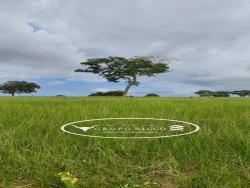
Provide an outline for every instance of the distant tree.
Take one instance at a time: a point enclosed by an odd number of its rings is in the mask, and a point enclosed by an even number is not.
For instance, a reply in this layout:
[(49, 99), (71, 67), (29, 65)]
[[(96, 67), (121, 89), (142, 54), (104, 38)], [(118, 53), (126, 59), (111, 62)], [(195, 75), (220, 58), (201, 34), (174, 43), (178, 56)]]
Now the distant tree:
[(7, 94), (11, 94), (13, 96), (17, 93), (31, 93), (36, 92), (36, 89), (40, 89), (40, 86), (38, 84), (34, 83), (31, 82), (31, 83), (24, 81), (8, 81), (3, 84), (0, 85), (0, 92)]
[(213, 91), (205, 90), (201, 90), (194, 93), (198, 95), (201, 97), (228, 97), (230, 96), (230, 92), (224, 91)]
[(209, 97), (213, 96), (213, 92), (208, 90), (200, 90), (196, 92), (195, 93), (195, 94), (200, 96), (201, 97)]
[(90, 94), (89, 96), (123, 96), (123, 91), (110, 91), (106, 92), (98, 92)]
[(56, 97), (66, 97), (66, 95), (58, 94), (60, 95), (56, 95)]
[(250, 90), (241, 90), (239, 91), (233, 91), (232, 94), (239, 95), (237, 96), (244, 97), (249, 96), (250, 98)]
[(74, 71), (79, 72), (84, 72), (97, 74), (107, 79), (107, 81), (116, 83), (117, 82), (124, 80), (128, 83), (123, 93), (123, 96), (127, 96), (129, 89), (133, 86), (139, 86), (138, 77), (141, 76), (154, 76), (160, 73), (168, 72), (169, 69), (168, 64), (171, 60), (167, 58), (150, 56), (146, 57), (135, 57), (131, 58), (117, 57), (112, 56), (105, 58), (99, 58), (89, 59), (85, 62), (80, 63), (85, 67), (82, 69), (78, 69)]
[(146, 97), (159, 97), (159, 95), (154, 93), (150, 93), (146, 95), (144, 96)]
[(213, 92), (212, 96), (215, 97), (230, 97), (230, 92), (224, 91), (215, 91), (217, 92)]

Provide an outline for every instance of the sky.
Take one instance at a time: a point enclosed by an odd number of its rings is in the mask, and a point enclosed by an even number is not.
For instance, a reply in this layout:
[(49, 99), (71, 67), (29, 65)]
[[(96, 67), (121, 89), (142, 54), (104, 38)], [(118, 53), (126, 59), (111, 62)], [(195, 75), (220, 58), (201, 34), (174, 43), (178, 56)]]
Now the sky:
[(153, 77), (141, 77), (137, 79), (142, 83), (137, 87), (132, 87), (128, 95), (144, 95), (148, 93), (156, 93), (166, 96), (193, 96), (194, 92), (201, 89), (218, 90), (231, 90), (250, 89), (250, 0), (244, 0), (130, 0), (76, 0), (72, 1), (66, 0), (0, 0), (0, 83), (10, 80), (22, 80), (36, 82), (43, 88), (34, 95), (87, 95), (93, 92), (124, 89), (126, 83), (109, 83), (100, 76), (87, 73), (77, 73), (73, 71), (81, 67), (80, 62), (90, 58), (113, 56), (119, 56), (126, 57), (156, 55), (165, 56), (178, 59), (171, 64), (169, 72)]

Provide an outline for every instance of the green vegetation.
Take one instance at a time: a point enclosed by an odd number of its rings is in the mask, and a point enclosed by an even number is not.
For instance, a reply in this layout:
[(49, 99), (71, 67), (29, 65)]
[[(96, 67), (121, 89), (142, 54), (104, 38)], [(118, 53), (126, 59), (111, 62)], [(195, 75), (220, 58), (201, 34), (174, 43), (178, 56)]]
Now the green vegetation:
[(102, 92), (98, 92), (90, 94), (89, 96), (123, 96), (123, 91), (121, 91), (117, 90), (119, 91), (114, 91)]
[(200, 96), (201, 97), (230, 97), (230, 94), (234, 95), (238, 95), (240, 97), (250, 97), (250, 90), (246, 90), (232, 91), (214, 91), (204, 90), (200, 90), (196, 92), (195, 93), (195, 94)]
[(232, 94), (237, 95), (241, 97), (246, 97), (246, 96), (250, 97), (250, 90), (240, 90), (238, 91), (233, 91)]
[(132, 58), (117, 57), (113, 56), (110, 56), (106, 58), (97, 58), (89, 59), (85, 62), (80, 63), (86, 68), (82, 69), (78, 69), (74, 71), (79, 72), (85, 72), (90, 73), (97, 74), (107, 79), (107, 81), (116, 83), (121, 80), (125, 80), (127, 82), (127, 86), (122, 95), (127, 96), (129, 89), (133, 86), (137, 86), (140, 82), (137, 80), (139, 76), (149, 76), (147, 77), (158, 75), (156, 74), (164, 73), (169, 71), (169, 67), (167, 63), (171, 62), (171, 59), (166, 58), (162, 57), (153, 56), (141, 57), (137, 56)]
[(36, 89), (40, 89), (40, 86), (38, 84), (34, 83), (31, 82), (31, 83), (24, 81), (8, 81), (0, 85), (0, 92), (4, 93), (5, 94), (11, 94), (13, 97), (17, 92), (18, 94), (23, 93), (31, 93), (36, 92)]
[[(135, 97), (131, 98), (117, 97), (6, 97), (0, 97), (0, 187), (88, 187), (92, 188), (97, 187), (198, 187), (250, 187), (250, 98), (160, 98)], [(64, 123), (85, 119), (106, 117), (149, 117), (174, 119), (197, 123), (202, 130), (189, 136), (165, 139), (145, 140), (122, 140), (83, 138), (63, 133), (60, 128)]]
[(231, 92), (225, 91), (214, 91), (204, 90), (200, 90), (196, 92), (195, 93), (195, 94), (200, 96), (201, 97), (230, 97)]
[(150, 93), (144, 96), (148, 97), (159, 97), (159, 95), (154, 93)]

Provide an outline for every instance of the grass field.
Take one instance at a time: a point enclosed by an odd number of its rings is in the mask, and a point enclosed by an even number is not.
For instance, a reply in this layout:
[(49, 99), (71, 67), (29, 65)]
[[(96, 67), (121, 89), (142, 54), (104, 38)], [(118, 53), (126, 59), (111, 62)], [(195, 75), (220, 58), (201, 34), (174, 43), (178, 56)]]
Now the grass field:
[[(109, 188), (116, 187), (239, 187), (250, 187), (250, 98), (244, 98), (133, 98), (79, 97), (0, 97), (0, 187), (63, 187), (64, 183), (58, 178), (58, 173), (68, 172), (79, 181), (74, 185), (78, 187), (105, 187)], [(60, 128), (63, 124), (77, 120), (107, 117), (149, 117), (175, 119), (191, 122), (199, 125), (202, 130), (189, 136), (161, 139), (131, 140), (123, 140), (88, 138), (75, 136), (63, 133)]]

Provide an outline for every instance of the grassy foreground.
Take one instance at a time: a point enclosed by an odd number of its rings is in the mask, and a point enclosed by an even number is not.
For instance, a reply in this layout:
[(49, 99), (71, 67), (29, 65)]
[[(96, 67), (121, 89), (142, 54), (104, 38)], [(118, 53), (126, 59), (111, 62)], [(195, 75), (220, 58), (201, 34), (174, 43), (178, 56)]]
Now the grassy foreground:
[[(73, 177), (78, 178), (77, 187), (105, 187), (109, 188), (118, 187), (250, 187), (250, 99), (230, 98), (137, 98), (118, 98), (96, 97), (0, 97), (0, 187), (63, 187), (64, 183), (58, 178), (58, 173), (69, 172)], [(61, 125), (73, 121), (95, 118), (104, 118), (107, 117), (149, 117), (174, 119), (186, 121), (198, 124), (201, 128), (200, 132), (187, 136), (175, 138), (137, 140), (123, 140), (88, 138), (79, 137), (63, 133), (60, 129)]]

